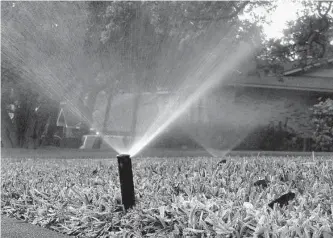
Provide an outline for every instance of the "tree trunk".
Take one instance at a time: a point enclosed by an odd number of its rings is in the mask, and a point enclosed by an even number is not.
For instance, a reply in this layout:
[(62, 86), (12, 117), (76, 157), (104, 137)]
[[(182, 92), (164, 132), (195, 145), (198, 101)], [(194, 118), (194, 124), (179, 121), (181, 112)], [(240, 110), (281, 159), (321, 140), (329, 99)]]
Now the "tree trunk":
[(15, 110), (14, 119), (14, 123), (17, 129), (17, 138), (19, 147), (23, 148), (26, 147), (27, 143), (26, 142), (26, 133), (28, 128), (28, 124), (30, 111), (29, 99), (28, 97), (24, 97), (21, 101), (20, 106)]
[(57, 124), (57, 119), (59, 111), (59, 103), (55, 104), (51, 104), (48, 111), (48, 118), (46, 124), (44, 128), (44, 132), (43, 134), (45, 135), (43, 143), (43, 145), (53, 145), (53, 139), (55, 132), (56, 134), (57, 129), (56, 122)]
[(139, 113), (139, 109), (141, 97), (141, 91), (134, 96), (134, 104), (132, 118), (131, 128), (130, 132), (131, 136), (131, 140), (128, 142), (131, 143), (135, 140), (135, 138), (137, 131), (137, 125)]
[(15, 126), (10, 118), (8, 113), (4, 107), (3, 105), (1, 108), (1, 140), (4, 147), (5, 148), (13, 148), (18, 147), (17, 140), (17, 132), (16, 134)]
[(107, 132), (107, 127), (110, 116), (111, 102), (113, 97), (113, 93), (111, 92), (110, 91), (108, 96), (107, 103), (105, 114), (105, 115), (102, 129), (104, 134), (105, 133)]
[(23, 148), (35, 149), (36, 147), (36, 141), (38, 138), (37, 131), (36, 129), (38, 117), (37, 113), (35, 110), (37, 106), (32, 97), (27, 96), (25, 100), (21, 102), (20, 107), (15, 111), (15, 115), (14, 117), (17, 128), (18, 134), (19, 146)]
[(88, 95), (87, 102), (86, 100), (86, 105), (89, 110), (90, 114), (89, 116), (91, 116), (90, 118), (94, 118), (92, 117), (93, 114), (95, 105), (98, 94), (108, 86), (106, 85), (101, 85), (91, 90), (89, 90)]
[(57, 126), (56, 126), (58, 114), (59, 112), (59, 105), (58, 102), (55, 106), (55, 104), (50, 104), (48, 112), (48, 116), (46, 120), (45, 126), (43, 127), (43, 131), (41, 137), (43, 134), (43, 137), (42, 146), (47, 145), (54, 145), (53, 137), (57, 130)]
[(37, 135), (37, 116), (35, 112), (29, 112), (27, 115), (27, 119), (25, 135), (24, 136), (23, 147), (25, 148), (32, 149), (36, 149), (36, 142), (38, 138)]
[(103, 141), (101, 136), (105, 135), (107, 132), (107, 127), (110, 116), (111, 103), (113, 95), (113, 94), (110, 90), (108, 95), (106, 108), (105, 115), (102, 128), (103, 134), (104, 135), (99, 136), (93, 145), (93, 148), (96, 149), (100, 149)]
[[(52, 113), (52, 109), (53, 109), (51, 104), (43, 104), (45, 105), (41, 105), (38, 110), (36, 116), (35, 114), (36, 119), (36, 123), (34, 132), (35, 142), (36, 147), (42, 146), (44, 141), (45, 143), (45, 137), (50, 124), (50, 119), (51, 121), (50, 114)], [(43, 137), (44, 135), (44, 139)]]

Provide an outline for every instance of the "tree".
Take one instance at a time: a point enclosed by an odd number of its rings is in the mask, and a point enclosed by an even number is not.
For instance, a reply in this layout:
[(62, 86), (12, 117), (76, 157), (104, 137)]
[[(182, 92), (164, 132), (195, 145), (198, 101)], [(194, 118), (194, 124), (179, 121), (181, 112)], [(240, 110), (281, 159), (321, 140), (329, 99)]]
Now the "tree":
[(313, 137), (315, 144), (314, 143), (315, 150), (324, 151), (333, 151), (333, 143), (332, 145), (333, 139), (333, 100), (329, 98), (323, 99), (321, 97), (319, 102), (311, 108), (312, 114), (312, 121), (314, 128), (314, 132)]
[(261, 56), (265, 56), (265, 59), (277, 64), (282, 64), (285, 62), (296, 60), (300, 60), (305, 64), (310, 59), (317, 59), (325, 57), (328, 55), (332, 55), (333, 51), (333, 45), (330, 43), (333, 39), (333, 27), (332, 22), (333, 18), (333, 9), (332, 2), (312, 2), (304, 1), (303, 4), (304, 8), (298, 14), (299, 17), (294, 21), (289, 22), (287, 29), (284, 30), (284, 37), (281, 39), (271, 39), (265, 44), (266, 46), (263, 50)]
[[(26, 147), (36, 142), (43, 130), (49, 126), (51, 114), (54, 122), (55, 109), (60, 101), (66, 101), (82, 120), (90, 125), (98, 93), (105, 91), (108, 95), (108, 105), (112, 100), (111, 94), (119, 90), (136, 94), (132, 131), (135, 135), (136, 112), (140, 104), (141, 91), (154, 91), (161, 87), (175, 87), (179, 84), (177, 67), (185, 68), (192, 62), (191, 57), (196, 56), (210, 48), (210, 44), (217, 40), (208, 38), (216, 30), (224, 31), (229, 41), (239, 41), (247, 38), (255, 42), (260, 34), (259, 28), (237, 17), (244, 11), (250, 11), (253, 7), (266, 4), (245, 2), (116, 2), (45, 2), (41, 3), (29, 2), (2, 2), (2, 68), (2, 116), (2, 120), (7, 131), (6, 145)], [(90, 113), (85, 113), (85, 107), (90, 108)], [(109, 104), (105, 109), (111, 109)]]
[[(241, 21), (238, 17), (244, 10), (248, 11), (259, 5), (270, 6), (269, 3), (231, 2), (115, 2), (89, 3), (91, 24), (88, 31), (87, 44), (94, 47), (88, 49), (98, 54), (102, 62), (101, 70), (112, 76), (104, 80), (105, 84), (112, 83), (117, 79), (118, 87), (128, 92), (136, 92), (132, 129), (132, 134), (135, 135), (136, 115), (140, 102), (141, 91), (146, 90), (154, 91), (162, 87), (168, 87), (173, 90), (179, 84), (179, 68), (186, 68), (189, 63), (193, 62), (192, 57), (198, 57), (210, 47), (210, 43), (216, 43), (217, 39), (209, 38), (217, 30), (224, 31), (229, 41), (240, 41), (246, 38), (254, 40), (260, 33), (260, 28), (245, 21)], [(108, 67), (112, 68), (115, 61), (121, 62), (118, 72), (110, 69), (114, 74), (109, 73)], [(115, 77), (115, 72), (119, 73)]]
[(3, 129), (12, 136), (6, 138), (6, 147), (35, 147), (51, 115), (54, 117), (54, 111), (58, 109), (59, 102), (63, 100), (70, 102), (74, 109), (80, 106), (80, 100), (76, 100), (81, 94), (81, 89), (84, 85), (85, 80), (80, 78), (85, 76), (85, 70), (84, 60), (88, 61), (82, 54), (83, 42), (85, 34), (85, 21), (84, 4), (80, 3), (48, 2), (39, 3), (33, 2), (1, 2), (2, 24), (2, 49), (1, 53), (2, 59), (1, 69), (2, 73), (2, 98), (6, 100), (1, 100), (2, 115)]

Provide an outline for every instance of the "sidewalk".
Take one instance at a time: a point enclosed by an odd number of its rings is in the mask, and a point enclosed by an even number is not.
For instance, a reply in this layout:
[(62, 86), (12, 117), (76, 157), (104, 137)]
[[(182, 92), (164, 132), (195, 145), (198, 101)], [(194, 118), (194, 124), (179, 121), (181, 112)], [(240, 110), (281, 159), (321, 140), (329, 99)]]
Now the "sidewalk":
[(12, 218), (10, 218), (4, 215), (1, 215), (1, 233), (0, 237), (3, 238), (66, 238), (71, 237), (51, 230), (50, 230), (46, 228), (43, 228), (39, 226), (30, 224), (23, 221)]

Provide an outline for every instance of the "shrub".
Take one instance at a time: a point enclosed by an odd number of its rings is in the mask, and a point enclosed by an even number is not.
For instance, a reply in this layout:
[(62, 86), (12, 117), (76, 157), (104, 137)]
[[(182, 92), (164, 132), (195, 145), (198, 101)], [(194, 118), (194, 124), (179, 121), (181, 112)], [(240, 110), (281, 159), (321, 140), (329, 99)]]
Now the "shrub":
[(79, 148), (81, 146), (82, 142), (80, 138), (63, 138), (60, 143), (61, 143), (61, 147), (62, 146), (65, 148)]
[(333, 151), (333, 100), (329, 98), (323, 100), (319, 97), (320, 102), (309, 109), (312, 111), (311, 119), (314, 127), (313, 139), (314, 141), (314, 149), (321, 151)]
[(281, 120), (277, 125), (272, 122), (268, 125), (264, 126), (259, 126), (252, 131), (242, 142), (241, 144), (236, 147), (236, 149), (243, 150), (253, 150), (276, 151), (299, 151), (303, 149), (303, 139), (297, 135), (297, 133), (291, 127), (287, 126), (287, 120), (283, 126)]
[(185, 146), (188, 148), (196, 148), (199, 146), (194, 140), (190, 138), (191, 137), (179, 128), (172, 128), (166, 132), (160, 137), (159, 137), (153, 142), (151, 146), (157, 148), (170, 148), (174, 149), (178, 148), (178, 149), (183, 147), (181, 146)]

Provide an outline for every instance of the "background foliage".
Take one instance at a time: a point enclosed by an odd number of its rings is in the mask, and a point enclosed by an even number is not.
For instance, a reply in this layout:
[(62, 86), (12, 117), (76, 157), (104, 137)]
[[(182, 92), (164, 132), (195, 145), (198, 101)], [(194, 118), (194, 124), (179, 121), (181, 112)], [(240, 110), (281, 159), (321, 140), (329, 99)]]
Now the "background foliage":
[[(272, 2), (231, 2), (124, 2), (120, 1), (110, 2), (94, 2), (1, 2), (1, 29), (2, 43), (1, 58), (2, 90), (1, 101), (2, 143), (6, 147), (36, 148), (42, 144), (42, 138), (52, 139), (56, 132), (55, 124), (61, 101), (65, 101), (76, 115), (86, 124), (92, 124), (92, 115), (94, 111), (100, 111), (102, 130), (106, 130), (109, 117), (110, 106), (117, 92), (131, 92), (136, 94), (135, 101), (137, 109), (140, 103), (141, 91), (156, 91), (162, 88), (172, 89), (178, 86), (176, 68), (186, 68), (192, 58), (196, 57), (209, 47), (213, 41), (208, 36), (216, 30), (225, 32), (226, 42), (232, 46), (227, 49), (232, 51), (239, 41), (247, 41), (259, 49), (256, 56), (277, 69), (278, 74), (282, 63), (295, 59), (316, 58), (324, 57), (332, 52), (332, 47), (329, 43), (332, 39), (332, 3), (303, 1), (304, 8), (296, 21), (290, 22), (282, 39), (266, 40), (262, 26), (267, 20), (262, 15), (254, 13), (256, 9), (264, 9), (269, 12), (277, 6)], [(98, 95), (105, 97), (106, 104), (100, 105), (96, 103)], [(252, 21), (242, 18), (242, 14), (250, 14), (255, 19)], [(134, 115), (131, 131), (135, 135), (136, 116)], [(201, 44), (206, 41), (206, 45)]]
[(314, 145), (316, 150), (325, 151), (332, 151), (333, 149), (333, 100), (329, 98), (325, 98), (327, 99), (322, 99), (315, 105), (311, 108), (312, 114), (312, 121), (314, 125), (314, 129), (315, 131), (313, 136), (314, 142), (315, 140), (315, 145)]

